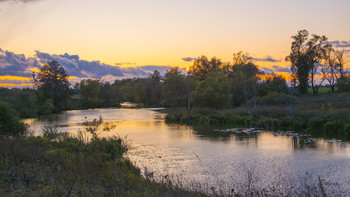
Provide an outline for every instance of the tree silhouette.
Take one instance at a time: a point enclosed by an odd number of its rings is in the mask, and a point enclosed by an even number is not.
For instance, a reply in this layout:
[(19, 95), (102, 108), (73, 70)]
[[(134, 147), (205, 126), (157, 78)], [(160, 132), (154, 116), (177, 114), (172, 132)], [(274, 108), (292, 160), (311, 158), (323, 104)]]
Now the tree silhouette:
[(57, 61), (53, 60), (42, 66), (41, 71), (37, 75), (33, 72), (33, 77), (34, 83), (38, 90), (38, 98), (40, 103), (45, 103), (52, 102), (54, 107), (53, 111), (58, 112), (63, 110), (67, 108), (68, 102), (70, 98), (70, 92), (69, 87), (68, 76), (65, 70)]
[(315, 76), (317, 72), (318, 66), (325, 54), (326, 48), (330, 45), (327, 42), (327, 37), (323, 36), (313, 35), (309, 40), (309, 34), (307, 30), (299, 30), (296, 36), (292, 36), (293, 41), (291, 45), (291, 50), (290, 54), (285, 58), (292, 63), (292, 71), (297, 72), (293, 74), (295, 74), (299, 82), (299, 86), (298, 86), (300, 93), (305, 94), (307, 93), (308, 83), (310, 77), (311, 86), (313, 91), (313, 94), (317, 94), (318, 89), (315, 84)]

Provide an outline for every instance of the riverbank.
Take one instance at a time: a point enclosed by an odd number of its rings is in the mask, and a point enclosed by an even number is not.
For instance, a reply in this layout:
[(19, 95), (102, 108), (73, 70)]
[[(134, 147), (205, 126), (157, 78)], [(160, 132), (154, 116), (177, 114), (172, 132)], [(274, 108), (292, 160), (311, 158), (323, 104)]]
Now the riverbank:
[(123, 156), (127, 150), (127, 146), (122, 139), (116, 137), (106, 138), (95, 138), (87, 142), (84, 134), (78, 135), (74, 137), (67, 134), (55, 134), (40, 136), (15, 137), (6, 137), (2, 136), (0, 140), (0, 196), (207, 196), (199, 191), (191, 190), (185, 190), (165, 178), (162, 183), (157, 183), (149, 177), (142, 177), (139, 169)]
[(165, 122), (199, 126), (208, 126), (214, 128), (248, 128), (253, 127), (259, 129), (270, 130), (274, 131), (279, 130), (289, 131), (291, 130), (300, 133), (309, 134), (315, 137), (334, 138), (350, 141), (350, 93), (337, 93), (335, 94), (324, 94), (317, 96), (304, 96), (296, 97), (295, 111), (296, 117), (294, 121), (291, 115), (291, 107), (285, 95), (278, 94), (270, 95), (260, 98), (257, 102), (256, 114), (248, 115), (246, 107), (242, 106), (230, 109), (221, 110), (197, 108), (189, 111), (184, 108), (167, 109), (161, 111), (167, 113)]

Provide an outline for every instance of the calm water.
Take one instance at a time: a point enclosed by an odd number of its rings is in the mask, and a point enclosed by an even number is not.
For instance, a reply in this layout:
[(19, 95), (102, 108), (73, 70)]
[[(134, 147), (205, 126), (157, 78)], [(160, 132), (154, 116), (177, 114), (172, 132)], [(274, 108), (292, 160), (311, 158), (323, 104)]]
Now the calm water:
[(73, 133), (82, 128), (81, 124), (85, 119), (92, 120), (102, 114), (103, 120), (116, 125), (116, 130), (101, 134), (105, 136), (112, 135), (126, 136), (131, 147), (127, 156), (143, 170), (147, 169), (154, 172), (154, 177), (158, 180), (167, 175), (173, 179), (179, 179), (188, 186), (194, 186), (197, 181), (204, 187), (209, 188), (213, 186), (228, 192), (231, 188), (244, 188), (244, 184), (248, 181), (247, 175), (251, 175), (252, 184), (257, 188), (264, 188), (271, 186), (287, 188), (291, 185), (297, 185), (301, 187), (306, 184), (316, 183), (318, 176), (326, 180), (329, 187), (344, 191), (346, 195), (350, 194), (350, 145), (336, 140), (328, 141), (318, 138), (315, 143), (304, 144), (302, 139), (285, 136), (275, 136), (270, 132), (263, 132), (252, 136), (220, 133), (208, 130), (196, 130), (191, 127), (173, 124), (169, 125), (164, 122), (164, 114), (148, 109), (97, 109), (95, 110), (83, 110), (69, 111), (62, 114), (48, 117), (44, 119), (28, 119), (27, 122), (36, 134), (40, 134), (41, 128), (45, 125), (58, 126), (61, 130)]

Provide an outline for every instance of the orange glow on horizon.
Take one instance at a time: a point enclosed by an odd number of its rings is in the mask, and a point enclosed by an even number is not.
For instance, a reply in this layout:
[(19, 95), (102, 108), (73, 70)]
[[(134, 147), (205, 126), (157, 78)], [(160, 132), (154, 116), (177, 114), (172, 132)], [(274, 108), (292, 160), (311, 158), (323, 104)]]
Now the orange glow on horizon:
[(34, 84), (30, 83), (23, 83), (19, 84), (9, 83), (0, 83), (0, 87), (5, 87), (20, 86), (31, 86)]
[(32, 79), (28, 77), (13, 76), (7, 75), (5, 76), (0, 76), (0, 80), (12, 80), (25, 81), (29, 81)]

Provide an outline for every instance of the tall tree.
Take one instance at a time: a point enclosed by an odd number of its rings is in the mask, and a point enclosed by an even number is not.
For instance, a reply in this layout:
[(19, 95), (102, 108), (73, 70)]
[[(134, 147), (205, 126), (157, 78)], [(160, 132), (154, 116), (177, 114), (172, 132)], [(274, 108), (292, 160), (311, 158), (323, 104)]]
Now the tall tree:
[(204, 80), (209, 73), (219, 70), (221, 70), (223, 64), (220, 59), (218, 59), (215, 57), (211, 58), (210, 62), (206, 56), (202, 56), (195, 60), (194, 63), (189, 68), (189, 74), (195, 78), (200, 80)]
[(69, 100), (71, 95), (69, 88), (68, 75), (65, 70), (57, 61), (53, 60), (42, 66), (41, 71), (37, 74), (33, 73), (33, 77), (34, 83), (38, 90), (38, 98), (41, 103), (46, 103), (49, 101), (53, 103), (54, 108), (54, 112), (58, 112), (67, 109)]
[(95, 107), (100, 107), (101, 103), (100, 95), (101, 91), (101, 84), (99, 80), (89, 79), (85, 79), (80, 82), (80, 99), (83, 106), (84, 107), (90, 108)]
[(326, 50), (324, 61), (321, 69), (322, 80), (327, 80), (329, 86), (332, 92), (336, 91), (335, 90), (335, 86), (337, 85), (339, 77), (343, 76), (343, 56), (343, 52), (338, 51), (333, 48), (334, 47), (329, 46)]
[(207, 78), (201, 81), (200, 82), (196, 89), (193, 91), (191, 100), (194, 106), (203, 107), (210, 107), (219, 109), (222, 108), (229, 107), (230, 105), (231, 98), (230, 89), (230, 80), (225, 74), (223, 71), (218, 71), (208, 74)]
[(163, 90), (163, 98), (162, 105), (169, 106), (180, 106), (184, 107), (186, 106), (187, 96), (187, 84), (185, 76), (183, 75), (178, 67), (173, 67), (167, 71), (164, 77)]
[(315, 84), (315, 79), (319, 63), (325, 55), (326, 48), (328, 47), (327, 41), (327, 37), (323, 36), (313, 35), (309, 40), (309, 34), (307, 30), (300, 30), (296, 35), (292, 36), (293, 41), (291, 45), (291, 50), (290, 54), (285, 58), (292, 63), (292, 70), (296, 71), (295, 75), (297, 76), (299, 82), (299, 86), (298, 86), (300, 93), (305, 94), (307, 93), (309, 78), (310, 77), (311, 86), (313, 91), (313, 94), (317, 94), (318, 89)]

